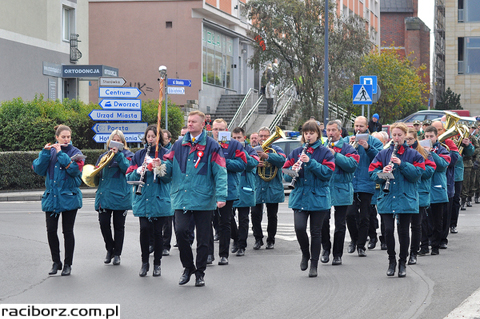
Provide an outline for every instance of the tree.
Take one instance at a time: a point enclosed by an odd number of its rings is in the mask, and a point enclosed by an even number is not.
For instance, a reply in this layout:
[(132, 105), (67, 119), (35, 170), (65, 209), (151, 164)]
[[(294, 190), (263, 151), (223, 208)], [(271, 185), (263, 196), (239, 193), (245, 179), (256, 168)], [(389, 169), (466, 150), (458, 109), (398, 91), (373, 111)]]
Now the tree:
[(409, 114), (417, 111), (422, 108), (426, 101), (425, 95), (429, 92), (427, 84), (423, 83), (420, 75), (425, 68), (425, 64), (416, 69), (410, 59), (401, 57), (393, 46), (380, 52), (374, 51), (364, 57), (362, 64), (361, 75), (377, 75), (379, 84), (381, 91), (381, 96), (377, 103), (372, 104), (371, 113), (378, 113), (383, 124), (391, 123)]
[[(300, 96), (303, 108), (303, 118), (314, 116), (321, 119), (323, 114), (322, 106), (318, 106), (318, 100), (323, 94), (325, 61), (324, 60), (325, 24), (320, 17), (324, 16), (325, 0), (253, 0), (247, 2), (246, 7), (247, 16), (252, 22), (252, 36), (256, 41), (257, 45), (249, 64), (259, 70), (276, 59), (278, 60), (278, 66), (275, 70), (277, 79), (286, 84), (293, 82)], [(364, 21), (354, 16), (346, 19), (336, 15), (336, 4), (330, 0), (329, 7), (329, 94), (352, 83), (354, 76), (360, 68), (361, 57), (369, 51), (371, 47)]]
[(461, 94), (458, 94), (454, 93), (448, 86), (448, 88), (444, 94), (442, 95), (440, 100), (436, 102), (435, 108), (439, 110), (459, 110), (463, 109), (460, 102)]

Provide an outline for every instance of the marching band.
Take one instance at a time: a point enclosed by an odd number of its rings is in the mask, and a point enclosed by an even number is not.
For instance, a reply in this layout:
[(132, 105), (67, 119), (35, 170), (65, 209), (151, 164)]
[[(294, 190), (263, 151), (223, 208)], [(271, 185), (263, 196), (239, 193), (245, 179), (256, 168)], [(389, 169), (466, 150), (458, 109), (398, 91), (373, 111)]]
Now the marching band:
[[(123, 244), (127, 211), (132, 210), (134, 216), (139, 217), (140, 233), (141, 266), (139, 276), (145, 277), (150, 270), (149, 257), (153, 251), (153, 277), (161, 276), (161, 257), (169, 254), (170, 244), (164, 245), (162, 233), (173, 225), (184, 271), (178, 285), (185, 285), (195, 273), (195, 287), (205, 286), (205, 271), (214, 258), (214, 217), (218, 219), (219, 265), (229, 265), (229, 253), (244, 257), (247, 246), (250, 213), (254, 240), (253, 249), (258, 250), (265, 244), (261, 222), (265, 205), (268, 219), (266, 249), (274, 249), (279, 203), (285, 202), (284, 181), (292, 188), (287, 205), (293, 210), (294, 228), (301, 252), (300, 269), (312, 277), (318, 277), (318, 261), (328, 263), (332, 254), (332, 265), (341, 265), (347, 228), (351, 241), (347, 248), (348, 254), (357, 251), (359, 257), (367, 257), (366, 251), (374, 249), (377, 241), (378, 213), (381, 221), (381, 250), (387, 250), (388, 261), (387, 276), (406, 277), (407, 265), (417, 264), (417, 256), (437, 255), (447, 247), (449, 233), (457, 233), (458, 212), (480, 202), (480, 142), (476, 124), (459, 124), (455, 115), (447, 114), (446, 124), (440, 121), (414, 122), (413, 128), (399, 122), (390, 126), (391, 138), (383, 132), (368, 133), (368, 119), (360, 115), (354, 122), (354, 136), (342, 137), (342, 125), (337, 121), (327, 122), (325, 140), (317, 121), (309, 120), (302, 125), (301, 145), (287, 154), (273, 142), (285, 136), (279, 128), (273, 133), (265, 126), (251, 136), (249, 145), (242, 127), (227, 133), (227, 122), (217, 118), (211, 125), (213, 138), (208, 135), (205, 126), (205, 113), (194, 111), (188, 115), (187, 129), (176, 142), (170, 144), (171, 134), (152, 124), (145, 132), (145, 147), (134, 154), (128, 149), (123, 133), (118, 130), (111, 133), (105, 152), (93, 167), (84, 166), (85, 156), (71, 144), (71, 129), (63, 125), (55, 129), (56, 144), (46, 144), (33, 164), (35, 173), (46, 177), (42, 208), (46, 215), (47, 236), (53, 263), (49, 276), (61, 271), (62, 276), (70, 276), (75, 242), (73, 231), (77, 210), (82, 207), (82, 195), (79, 187), (82, 180), (89, 186), (97, 186), (95, 206), (107, 254), (103, 263), (119, 265)], [(60, 215), (62, 219), (65, 248), (65, 255), (62, 263), (57, 232)], [(397, 265), (394, 233), (397, 226), (400, 246)], [(196, 260), (192, 251), (192, 228), (196, 237)], [(330, 219), (334, 222), (333, 246), (330, 231)]]

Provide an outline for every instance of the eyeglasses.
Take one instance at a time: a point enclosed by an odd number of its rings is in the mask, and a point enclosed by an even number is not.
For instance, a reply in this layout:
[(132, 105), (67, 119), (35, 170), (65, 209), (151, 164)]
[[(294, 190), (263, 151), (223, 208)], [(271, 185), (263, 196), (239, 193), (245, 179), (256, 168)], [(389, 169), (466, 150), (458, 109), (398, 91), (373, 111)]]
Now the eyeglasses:
[(411, 141), (415, 140), (415, 138), (406, 138), (407, 141)]

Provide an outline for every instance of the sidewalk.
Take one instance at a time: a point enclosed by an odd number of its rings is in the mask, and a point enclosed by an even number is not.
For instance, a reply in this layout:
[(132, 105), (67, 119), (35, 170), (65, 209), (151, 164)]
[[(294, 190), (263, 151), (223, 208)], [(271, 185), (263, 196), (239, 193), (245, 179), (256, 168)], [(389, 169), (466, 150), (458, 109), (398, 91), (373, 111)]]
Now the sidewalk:
[[(40, 201), (45, 190), (35, 190), (31, 191), (25, 190), (20, 190), (18, 191), (14, 191), (0, 192), (0, 202), (13, 201)], [(82, 191), (83, 198), (95, 198), (95, 193), (98, 188), (81, 188), (81, 193)]]

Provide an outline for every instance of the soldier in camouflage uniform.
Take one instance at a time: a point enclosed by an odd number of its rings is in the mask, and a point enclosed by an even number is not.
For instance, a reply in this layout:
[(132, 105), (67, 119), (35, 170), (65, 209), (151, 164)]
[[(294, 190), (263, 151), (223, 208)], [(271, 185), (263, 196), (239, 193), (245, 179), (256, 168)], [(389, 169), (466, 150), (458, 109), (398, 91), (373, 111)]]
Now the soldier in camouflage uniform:
[(475, 177), (472, 171), (473, 169), (473, 158), (478, 156), (480, 153), (480, 148), (476, 139), (472, 135), (475, 129), (475, 125), (470, 125), (470, 133), (471, 137), (470, 142), (474, 147), (474, 150), (467, 149), (466, 145), (463, 142), (462, 145), (464, 148), (462, 155), (463, 155), (464, 171), (464, 177), (462, 190), (461, 195), (461, 210), (465, 210), (465, 203), (467, 207), (472, 207), (471, 204), (472, 197), (474, 196), (474, 191)]
[(431, 120), (424, 120), (422, 123), (422, 133), (421, 137), (420, 135), (418, 136), (419, 140), (424, 139), (424, 135), (425, 129), (429, 126), (431, 126), (432, 122)]
[(421, 122), (419, 120), (415, 120), (413, 123), (413, 126), (417, 132), (418, 139), (421, 140), (425, 137), (423, 137), (424, 134), (422, 129), (421, 128)]
[(480, 130), (478, 129), (478, 125), (477, 123), (476, 128), (471, 136), (471, 140), (476, 142), (477, 144), (475, 151), (473, 158), (473, 170), (472, 170), (474, 178), (472, 189), (472, 191), (474, 194), (475, 202), (476, 204), (480, 203), (479, 199), (480, 185), (480, 147), (477, 147), (478, 146), (480, 146)]

